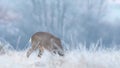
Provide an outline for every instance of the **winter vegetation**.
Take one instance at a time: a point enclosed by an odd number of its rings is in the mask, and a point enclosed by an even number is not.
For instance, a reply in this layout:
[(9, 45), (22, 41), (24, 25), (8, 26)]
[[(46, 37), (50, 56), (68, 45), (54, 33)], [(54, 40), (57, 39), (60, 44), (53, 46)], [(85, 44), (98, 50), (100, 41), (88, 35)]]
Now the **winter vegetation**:
[(15, 68), (29, 68), (27, 67), (32, 68), (119, 68), (120, 66), (120, 51), (115, 49), (109, 49), (97, 48), (97, 46), (95, 45), (88, 50), (84, 45), (80, 44), (79, 45), (79, 49), (73, 50), (69, 50), (71, 51), (67, 50), (65, 51), (65, 55), (66, 56), (62, 57), (58, 55), (50, 55), (52, 54), (47, 51), (44, 51), (44, 52), (41, 58), (37, 57), (38, 51), (34, 52), (28, 59), (26, 56), (26, 51), (28, 50), (20, 51), (11, 50), (7, 49), (9, 50), (7, 53), (0, 55), (0, 67), (3, 68), (10, 68), (8, 67)]
[[(120, 19), (120, 3), (115, 3), (111, 0), (60, 0), (19, 0), (21, 1), (15, 0), (0, 0), (0, 68), (53, 68), (119, 68), (120, 66), (120, 51), (119, 47), (120, 43), (120, 29), (120, 23), (119, 25)], [(26, 57), (26, 53), (30, 47), (30, 39), (33, 34), (39, 31), (49, 32), (52, 34), (60, 38), (62, 42), (63, 47), (65, 51), (65, 55), (66, 56), (62, 57), (58, 55), (51, 55), (46, 49), (43, 54), (41, 58), (37, 57), (38, 51), (36, 51), (28, 58)]]

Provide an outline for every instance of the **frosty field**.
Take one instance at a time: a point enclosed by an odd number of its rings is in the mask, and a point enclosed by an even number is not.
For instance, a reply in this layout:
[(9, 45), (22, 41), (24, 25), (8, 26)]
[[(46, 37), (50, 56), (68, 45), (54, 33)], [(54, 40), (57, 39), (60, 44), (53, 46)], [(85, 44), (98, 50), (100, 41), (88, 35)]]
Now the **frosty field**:
[(7, 51), (9, 52), (3, 55), (0, 55), (0, 68), (119, 68), (120, 66), (120, 51), (118, 50), (109, 50), (111, 49), (107, 50), (108, 49), (104, 50), (105, 49), (101, 50), (100, 49), (96, 51), (94, 50), (86, 50), (84, 47), (81, 51), (81, 49), (71, 50), (73, 51), (67, 51), (65, 52), (65, 56), (63, 57), (61, 57), (57, 55), (52, 55), (48, 52), (46, 50), (41, 58), (38, 58), (37, 56), (37, 52), (32, 53), (32, 55), (28, 58), (27, 59), (26, 54), (27, 50), (21, 51)]
[[(120, 68), (120, 0), (0, 0), (0, 68)], [(51, 55), (48, 51), (44, 51), (44, 52), (41, 58), (37, 57), (38, 53), (38, 51), (35, 52), (31, 54), (29, 58), (25, 57), (29, 47), (29, 40), (35, 32), (48, 32), (54, 35), (60, 39), (62, 43), (65, 50), (65, 56), (62, 57), (57, 55)], [(93, 46), (90, 45), (94, 42)], [(78, 44), (81, 43), (83, 44)]]

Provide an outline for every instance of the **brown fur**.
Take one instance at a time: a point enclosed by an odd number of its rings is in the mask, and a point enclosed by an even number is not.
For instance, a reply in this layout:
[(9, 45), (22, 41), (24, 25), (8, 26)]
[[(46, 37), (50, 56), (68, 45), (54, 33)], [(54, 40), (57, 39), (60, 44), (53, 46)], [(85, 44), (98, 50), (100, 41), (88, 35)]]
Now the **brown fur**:
[(52, 53), (55, 53), (56, 55), (56, 53), (60, 55), (61, 56), (65, 55), (63, 53), (63, 47), (62, 47), (60, 39), (47, 32), (38, 32), (36, 33), (31, 37), (31, 41), (32, 47), (28, 50), (27, 55), (27, 57), (29, 57), (31, 53), (37, 49), (39, 49), (39, 52), (38, 57), (41, 57), (42, 54), (45, 49)]

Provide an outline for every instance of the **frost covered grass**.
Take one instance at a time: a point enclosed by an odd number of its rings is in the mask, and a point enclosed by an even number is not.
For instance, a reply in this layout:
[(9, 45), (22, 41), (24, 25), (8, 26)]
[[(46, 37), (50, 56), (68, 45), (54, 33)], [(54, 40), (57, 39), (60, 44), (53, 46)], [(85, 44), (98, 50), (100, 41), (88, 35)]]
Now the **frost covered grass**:
[(37, 56), (37, 52), (32, 53), (32, 54), (28, 59), (26, 56), (27, 49), (23, 51), (21, 51), (9, 50), (8, 53), (7, 53), (0, 55), (0, 68), (120, 68), (120, 52), (119, 50), (111, 49), (104, 49), (92, 50), (94, 49), (87, 50), (87, 49), (83, 47), (83, 48), (73, 50), (69, 51), (67, 51), (65, 52), (65, 56), (63, 57), (61, 57), (57, 55), (51, 55), (49, 52), (45, 51), (42, 56), (43, 57), (39, 58)]

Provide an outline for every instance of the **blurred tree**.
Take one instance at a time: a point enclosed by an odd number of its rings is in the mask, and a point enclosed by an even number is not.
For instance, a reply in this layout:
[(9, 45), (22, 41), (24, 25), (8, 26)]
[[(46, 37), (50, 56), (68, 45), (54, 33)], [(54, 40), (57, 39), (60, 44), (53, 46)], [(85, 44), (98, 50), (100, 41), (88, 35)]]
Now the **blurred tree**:
[[(55, 34), (62, 38), (61, 39), (69, 41), (69, 43), (73, 45), (72, 42), (73, 42), (77, 43), (81, 41), (92, 42), (90, 41), (97, 42), (101, 37), (100, 33), (101, 29), (97, 27), (102, 27), (101, 21), (102, 22), (104, 17), (106, 13), (106, 7), (107, 5), (105, 0), (83, 0), (85, 1), (79, 0), (80, 1), (75, 0), (74, 2), (71, 0), (65, 0), (67, 1), (61, 0), (50, 0), (52, 1), (46, 0), (31, 0), (31, 2), (33, 5), (33, 10), (32, 14), (34, 17), (36, 22), (39, 26), (41, 30), (38, 31), (47, 31)], [(72, 38), (72, 40), (69, 39)], [(78, 11), (75, 10), (77, 9)], [(78, 6), (79, 4), (79, 8)], [(76, 43), (75, 45), (77, 45)]]
[[(113, 35), (112, 34), (109, 29), (111, 27), (109, 27), (102, 23), (105, 22), (104, 19), (104, 17), (107, 11), (106, 6), (107, 8), (107, 5), (106, 0), (68, 0), (31, 0), (27, 1), (22, 1), (26, 4), (22, 5), (18, 11), (20, 11), (22, 14), (22, 20), (16, 22), (18, 23), (13, 24), (11, 25), (18, 28), (18, 32), (15, 32), (19, 35), (14, 36), (14, 37), (10, 35), (10, 37), (4, 37), (8, 40), (9, 39), (14, 45), (15, 46), (19, 47), (20, 44), (20, 48), (26, 47), (25, 46), (32, 35), (33, 34), (36, 32), (41, 31), (46, 31), (51, 33), (59, 37), (64, 42), (69, 44), (71, 48), (77, 48), (77, 45), (82, 42), (86, 42), (87, 45), (94, 42), (94, 43), (98, 41), (96, 40), (102, 39), (107, 42), (103, 42), (106, 43), (112, 42), (111, 41), (112, 37), (108, 37)], [(11, 18), (11, 13), (8, 12), (6, 16), (8, 16), (7, 20), (8, 19)], [(16, 7), (17, 9), (19, 8), (17, 7)], [(15, 30), (11, 31), (14, 32), (14, 31)], [(11, 39), (15, 38), (14, 39), (14, 40)], [(1, 18), (1, 14), (0, 16)], [(110, 32), (111, 34), (109, 34)], [(17, 43), (16, 41), (17, 39)]]

